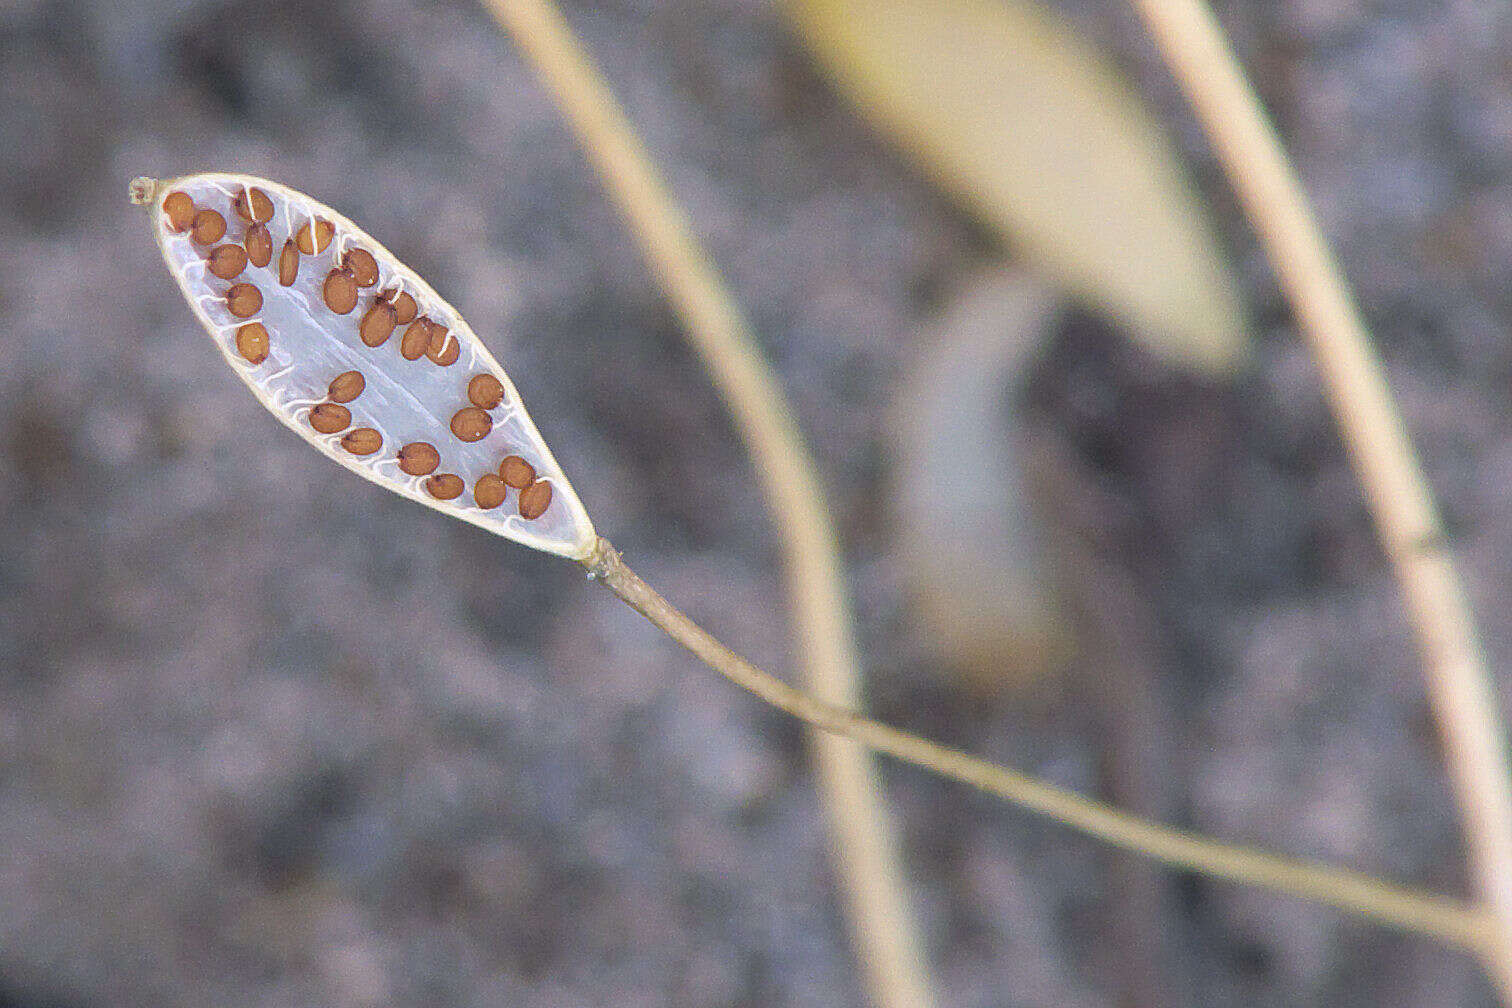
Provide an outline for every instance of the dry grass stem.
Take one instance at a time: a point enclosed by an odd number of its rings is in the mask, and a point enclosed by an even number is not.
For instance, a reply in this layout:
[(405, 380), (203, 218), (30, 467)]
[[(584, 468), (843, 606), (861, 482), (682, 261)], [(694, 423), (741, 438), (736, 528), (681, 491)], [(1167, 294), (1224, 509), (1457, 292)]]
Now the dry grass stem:
[[(749, 327), (660, 179), (615, 98), (550, 0), (487, 0), (486, 6), (513, 37), (554, 95), (641, 247), (728, 408), (751, 457), (779, 535), (789, 595), (808, 686), (822, 697), (845, 706), (860, 705), (860, 674), (834, 531), (817, 474), (785, 397), (759, 353)], [(812, 737), (838, 874), (857, 952), (874, 1002), (883, 1008), (925, 1008), (933, 1002), (925, 959), (906, 899), (896, 834), (875, 767), (863, 747), (817, 731)]]
[(1425, 661), (1428, 692), (1444, 739), (1450, 773), (1464, 818), (1476, 885), (1496, 924), (1495, 939), (1486, 948), (1487, 966), (1499, 986), (1503, 1002), (1512, 1005), (1512, 800), (1504, 734), (1493, 689), (1464, 592), (1447, 549), (1438, 515), (1358, 310), (1311, 213), (1281, 145), (1210, 9), (1200, 0), (1133, 0), (1206, 130), (1266, 248), (1320, 366), (1344, 441), (1363, 485), (1379, 533), (1403, 591)]

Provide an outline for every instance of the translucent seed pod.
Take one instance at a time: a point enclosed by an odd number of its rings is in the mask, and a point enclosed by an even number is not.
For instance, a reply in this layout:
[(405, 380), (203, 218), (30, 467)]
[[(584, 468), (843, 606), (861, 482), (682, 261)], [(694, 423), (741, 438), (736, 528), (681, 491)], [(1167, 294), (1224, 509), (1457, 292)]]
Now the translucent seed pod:
[[(531, 419), (507, 374), (458, 312), (391, 253), (341, 214), (301, 193), (270, 181), (238, 173), (203, 173), (162, 182), (142, 177), (131, 182), (132, 200), (147, 207), (155, 241), (192, 310), (231, 367), (279, 420), (333, 461), (401, 495), (531, 547), (573, 559), (587, 558), (598, 539), (584, 508)], [(280, 275), (278, 257), (255, 259), (232, 280), (219, 278), (208, 265), (204, 238), (213, 228), (184, 227), (188, 207), (214, 211), (226, 225), (221, 241), (245, 247), (251, 229), (255, 248), (281, 248), (290, 240), (308, 262)], [(363, 321), (378, 302), (397, 307), (377, 314), (383, 321), (425, 319), (405, 353), (385, 336), (374, 345), (374, 322), (363, 339)], [(535, 477), (519, 505), (500, 506), (499, 466), (508, 458), (519, 458), (532, 466)], [(350, 293), (343, 279), (333, 311), (326, 282), (345, 265), (361, 274), (354, 311), (345, 304)], [(484, 410), (469, 391), (480, 374), (494, 379), (480, 385), (502, 393)], [(449, 367), (419, 357), (430, 349), (430, 332), (441, 332), (437, 354)], [(482, 483), (482, 502), (461, 490)], [(248, 222), (264, 216), (263, 193), (273, 209), (266, 221)], [(248, 191), (257, 194), (256, 207), (246, 205)]]

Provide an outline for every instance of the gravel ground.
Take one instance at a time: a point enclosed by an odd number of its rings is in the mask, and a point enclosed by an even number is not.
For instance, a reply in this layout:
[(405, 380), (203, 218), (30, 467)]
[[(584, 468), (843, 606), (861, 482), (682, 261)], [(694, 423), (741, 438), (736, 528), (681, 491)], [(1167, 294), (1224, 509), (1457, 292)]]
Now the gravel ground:
[[(463, 3), (19, 2), (0, 9), (0, 669), (0, 1007), (139, 1005), (862, 1005), (801, 732), (703, 671), (566, 565), (414, 506), (328, 465), (264, 414), (205, 343), (123, 193), (131, 176), (228, 167), (270, 176), (338, 206), (440, 289), (497, 350), (595, 519), (647, 578), (753, 660), (793, 673), (776, 543), (736, 436), (623, 228), (530, 72), (478, 9)], [(1038, 690), (994, 690), (944, 674), (910, 618), (888, 521), (891, 441), (885, 415), (918, 333), (962, 282), (1004, 254), (835, 98), (767, 3), (621, 0), (567, 6), (754, 321), (824, 471), (849, 563), (873, 709), (890, 720), (1092, 793), (1123, 794), (1184, 825), (1463, 894), (1463, 848), (1401, 607), (1306, 354), (1208, 151), (1127, 8), (1092, 0), (1065, 8), (1138, 81), (1177, 133), (1245, 283), (1259, 348), (1253, 371), (1226, 385), (1169, 372), (1092, 316), (1063, 314), (1019, 420), (1080, 556), (1063, 576), (1081, 608), (1086, 661)], [(1496, 667), (1512, 655), (1512, 340), (1512, 11), (1496, 4), (1293, 0), (1222, 6), (1225, 19), (1277, 120), (1374, 330), (1444, 509)], [(942, 1005), (1483, 1005), (1492, 995), (1468, 956), (1293, 901), (1133, 866), (1088, 841), (912, 771), (887, 771)]]

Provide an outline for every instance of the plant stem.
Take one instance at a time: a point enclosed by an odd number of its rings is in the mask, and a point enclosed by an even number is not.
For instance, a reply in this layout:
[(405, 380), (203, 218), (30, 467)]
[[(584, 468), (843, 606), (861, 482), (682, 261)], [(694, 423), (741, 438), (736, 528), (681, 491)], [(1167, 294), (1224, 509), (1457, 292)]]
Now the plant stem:
[(1209, 6), (1201, 0), (1132, 0), (1190, 101), (1262, 241), (1319, 364), (1345, 444), (1365, 490), (1379, 534), (1403, 592), (1425, 662), (1427, 688), (1442, 734), (1450, 773), (1464, 818), (1477, 887), (1494, 920), (1496, 938), (1486, 946), (1487, 964), (1505, 1003), (1512, 1006), (1512, 799), (1504, 733), (1493, 688), (1463, 588), (1448, 551), (1436, 509), (1357, 308), (1312, 214), (1283, 148)]
[[(781, 387), (765, 363), (750, 328), (654, 167), (615, 97), (551, 0), (484, 0), (494, 17), (505, 26), (550, 89), (640, 246), (731, 415), (736, 430), (745, 443), (777, 531), (802, 666), (809, 688), (832, 702), (860, 705), (860, 674), (836, 536), (816, 469)], [(831, 840), (833, 865), (863, 976), (877, 1008), (927, 1008), (934, 1003), (921, 941), (908, 904), (896, 834), (874, 762), (865, 749), (832, 735), (813, 731), (811, 737)]]
[(1140, 819), (1068, 791), (867, 718), (792, 687), (735, 654), (658, 594), (627, 566), (608, 540), (600, 537), (593, 553), (582, 562), (591, 576), (718, 673), (768, 703), (818, 729), (850, 738), (873, 750), (977, 788), (1117, 846), (1138, 852), (1177, 868), (1268, 889), (1330, 905), (1390, 926), (1431, 936), (1482, 951), (1490, 933), (1488, 917), (1454, 899), (1396, 887), (1362, 875), (1287, 859), (1221, 842)]

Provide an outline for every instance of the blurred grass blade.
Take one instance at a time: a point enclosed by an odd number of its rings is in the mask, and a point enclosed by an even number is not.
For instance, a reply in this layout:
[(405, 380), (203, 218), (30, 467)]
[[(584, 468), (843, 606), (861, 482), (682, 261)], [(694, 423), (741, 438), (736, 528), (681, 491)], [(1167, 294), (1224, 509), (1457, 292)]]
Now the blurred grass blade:
[(1237, 288), (1172, 146), (1139, 100), (1099, 55), (1047, 11), (1020, 0), (783, 0), (801, 36), (843, 91), (945, 186), (1047, 274), (1125, 326), (1150, 349), (1175, 364), (1211, 374), (1231, 371), (1247, 353)]
[[(899, 383), (886, 426), (894, 476), (890, 494), (894, 543), (919, 633), (947, 669), (957, 672), (976, 693), (1042, 688), (1073, 650), (1070, 629), (1059, 609), (1023, 467), (1026, 443), (1019, 425), (1027, 378), (1054, 330), (1060, 298), (1020, 270), (998, 269), (971, 279), (946, 299), (941, 314), (915, 342), (904, 380)], [(919, 507), (920, 494), (927, 494), (931, 506)]]

